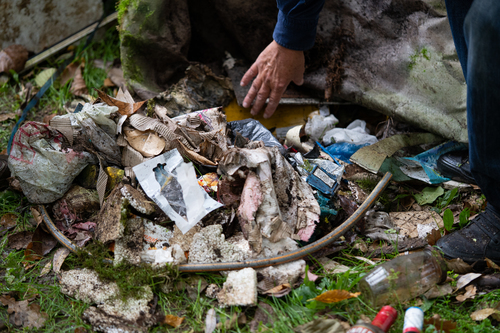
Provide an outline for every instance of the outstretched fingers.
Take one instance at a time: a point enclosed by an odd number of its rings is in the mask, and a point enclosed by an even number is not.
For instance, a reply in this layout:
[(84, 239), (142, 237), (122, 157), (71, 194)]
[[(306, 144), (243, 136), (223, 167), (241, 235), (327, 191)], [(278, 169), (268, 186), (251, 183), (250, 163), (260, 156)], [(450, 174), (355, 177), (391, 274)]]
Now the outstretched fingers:
[(271, 91), (270, 87), (266, 84), (262, 84), (260, 89), (258, 93), (257, 92), (257, 97), (255, 102), (253, 106), (252, 105), (251, 113), (253, 116), (257, 115), (263, 107)]

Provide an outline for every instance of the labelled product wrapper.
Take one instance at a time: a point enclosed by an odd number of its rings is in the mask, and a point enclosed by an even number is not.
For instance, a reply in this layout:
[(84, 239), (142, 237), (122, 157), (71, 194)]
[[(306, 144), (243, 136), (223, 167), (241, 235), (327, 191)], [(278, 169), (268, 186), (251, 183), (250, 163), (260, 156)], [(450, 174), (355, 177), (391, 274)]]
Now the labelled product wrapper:
[(134, 167), (133, 170), (140, 184), (145, 192), (176, 224), (183, 234), (187, 232), (205, 216), (212, 211), (223, 206), (211, 198), (198, 183), (192, 163), (184, 163), (183, 159), (176, 148), (156, 157)]

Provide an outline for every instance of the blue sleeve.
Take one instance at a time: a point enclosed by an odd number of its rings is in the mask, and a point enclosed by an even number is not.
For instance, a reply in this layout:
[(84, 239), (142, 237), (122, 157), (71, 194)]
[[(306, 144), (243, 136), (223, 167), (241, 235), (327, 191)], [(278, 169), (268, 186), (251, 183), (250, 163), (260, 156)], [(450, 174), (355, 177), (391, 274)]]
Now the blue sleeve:
[(279, 8), (278, 19), (273, 35), (273, 39), (280, 45), (286, 48), (294, 50), (303, 51), (310, 49), (314, 44), (319, 14), (324, 4), (325, 0), (277, 0), (278, 10)]

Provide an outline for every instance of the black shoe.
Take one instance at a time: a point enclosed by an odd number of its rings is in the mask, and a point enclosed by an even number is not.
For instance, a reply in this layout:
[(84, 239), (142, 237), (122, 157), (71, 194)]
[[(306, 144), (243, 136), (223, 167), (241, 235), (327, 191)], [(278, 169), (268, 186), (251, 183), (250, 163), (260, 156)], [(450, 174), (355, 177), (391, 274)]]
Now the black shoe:
[(6, 179), (10, 177), (10, 172), (7, 161), (8, 157), (7, 155), (0, 155), (0, 190), (2, 190), (9, 186), (8, 180)]
[(472, 184), (476, 184), (470, 170), (470, 165), (468, 159), (468, 153), (467, 149), (462, 151), (456, 151), (448, 153), (441, 155), (437, 161), (437, 168), (440, 173), (444, 176), (453, 180), (465, 183)]
[(497, 263), (500, 263), (500, 218), (494, 212), (492, 207), (487, 206), (486, 210), (480, 214), (466, 227), (460, 230), (445, 236), (437, 241), (436, 246), (444, 253), (445, 257), (451, 259), (460, 258), (466, 262), (470, 263), (487, 258)]

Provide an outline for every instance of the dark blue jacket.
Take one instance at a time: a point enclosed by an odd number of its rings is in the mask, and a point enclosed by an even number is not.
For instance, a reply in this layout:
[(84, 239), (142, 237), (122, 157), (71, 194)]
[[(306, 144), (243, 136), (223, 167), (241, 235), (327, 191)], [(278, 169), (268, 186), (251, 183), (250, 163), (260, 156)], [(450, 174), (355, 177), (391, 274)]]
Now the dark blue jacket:
[(279, 8), (278, 20), (273, 35), (274, 40), (280, 45), (289, 49), (303, 51), (311, 48), (314, 44), (319, 14), (324, 4), (325, 0), (277, 0), (278, 10)]

